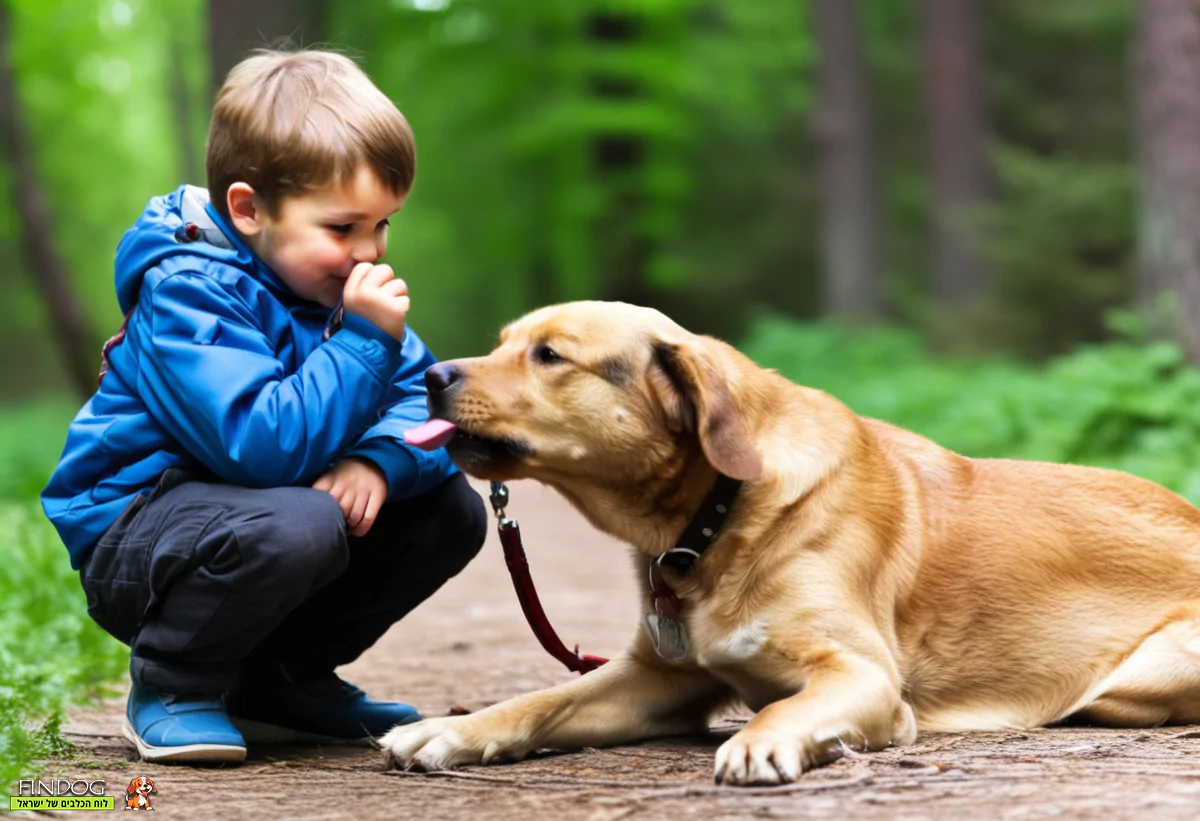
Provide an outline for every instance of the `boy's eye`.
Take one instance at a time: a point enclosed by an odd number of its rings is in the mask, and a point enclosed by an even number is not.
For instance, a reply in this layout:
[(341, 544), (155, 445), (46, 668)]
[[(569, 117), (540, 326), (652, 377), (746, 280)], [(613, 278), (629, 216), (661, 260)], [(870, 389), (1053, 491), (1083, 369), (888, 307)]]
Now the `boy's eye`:
[(377, 223), (376, 230), (386, 229), (390, 224), (390, 220), (386, 218)]
[(354, 224), (342, 224), (340, 225), (328, 225), (327, 228), (334, 233), (341, 235), (349, 235), (354, 229)]

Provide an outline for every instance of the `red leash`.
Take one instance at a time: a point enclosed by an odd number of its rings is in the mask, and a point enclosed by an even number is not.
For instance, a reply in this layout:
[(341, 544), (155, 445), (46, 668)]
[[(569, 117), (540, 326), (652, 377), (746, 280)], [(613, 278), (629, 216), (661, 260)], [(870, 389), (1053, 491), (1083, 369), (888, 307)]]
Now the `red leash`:
[(492, 481), (490, 501), (498, 520), (497, 529), (513, 584), (524, 613), (535, 635), (545, 650), (573, 672), (586, 673), (607, 662), (606, 658), (580, 653), (577, 644), (574, 653), (567, 649), (550, 624), (536, 593), (521, 538), (518, 523), (514, 520), (505, 517), (505, 509), (508, 499), (508, 488), (501, 482)]

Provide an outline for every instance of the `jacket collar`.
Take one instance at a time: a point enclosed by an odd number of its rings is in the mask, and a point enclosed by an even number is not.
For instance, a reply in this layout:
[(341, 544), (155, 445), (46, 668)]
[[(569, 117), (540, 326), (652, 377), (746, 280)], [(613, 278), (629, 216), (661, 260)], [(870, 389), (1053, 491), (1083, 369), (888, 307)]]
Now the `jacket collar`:
[[(208, 189), (190, 185), (185, 188), (180, 204), (180, 211), (183, 222), (182, 235), (176, 237), (181, 241), (202, 241), (215, 247), (236, 251), (239, 261), (254, 277), (262, 282), (286, 304), (308, 305), (313, 304), (297, 296), (244, 241), (238, 233), (213, 207)], [(195, 236), (187, 232), (191, 231), (193, 225)]]

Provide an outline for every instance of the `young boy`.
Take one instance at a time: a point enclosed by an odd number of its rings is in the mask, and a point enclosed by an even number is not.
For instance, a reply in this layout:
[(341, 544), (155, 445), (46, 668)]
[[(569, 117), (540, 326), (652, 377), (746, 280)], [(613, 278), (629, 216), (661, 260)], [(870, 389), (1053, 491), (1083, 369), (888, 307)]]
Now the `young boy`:
[(131, 681), (124, 732), (147, 761), (243, 761), (248, 741), (373, 737), (420, 716), (407, 704), (374, 701), (332, 672), (363, 653), (393, 624), (463, 568), (482, 546), (487, 520), (483, 503), (441, 450), (428, 454), (404, 445), (403, 432), (427, 419), (423, 373), (435, 359), (407, 324), (407, 285), (378, 261), (386, 249), (388, 220), (404, 203), (416, 174), (413, 137), (405, 118), (351, 61), (335, 53), (261, 52), (234, 67), (216, 101), (207, 146), (208, 191), (188, 186), (153, 200), (119, 244), (115, 265), (117, 296), (127, 322), (106, 346), (99, 389), (71, 424), (62, 458), (41, 498), (87, 591), (88, 612), (105, 630), (131, 646)]

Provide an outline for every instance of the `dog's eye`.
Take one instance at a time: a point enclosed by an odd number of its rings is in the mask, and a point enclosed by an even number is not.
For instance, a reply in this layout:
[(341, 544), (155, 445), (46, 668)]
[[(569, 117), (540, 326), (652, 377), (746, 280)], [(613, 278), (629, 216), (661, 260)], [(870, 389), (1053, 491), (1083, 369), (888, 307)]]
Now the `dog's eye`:
[(538, 362), (545, 364), (554, 364), (566, 361), (546, 344), (538, 344), (533, 351), (533, 358)]

